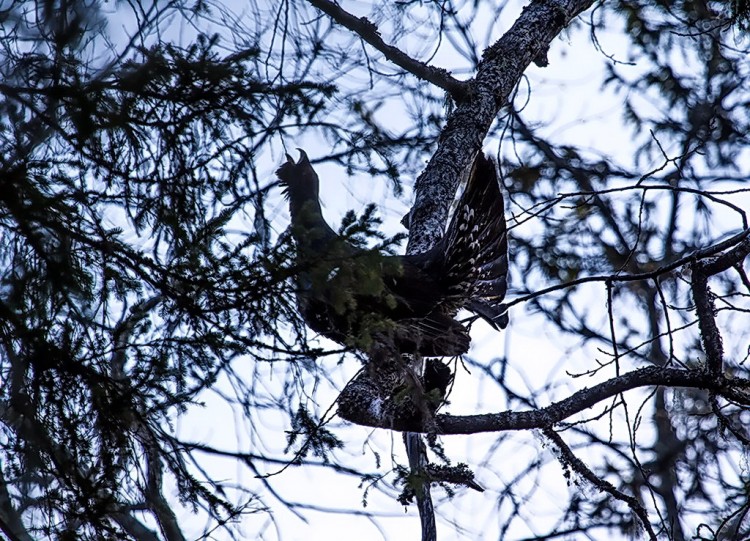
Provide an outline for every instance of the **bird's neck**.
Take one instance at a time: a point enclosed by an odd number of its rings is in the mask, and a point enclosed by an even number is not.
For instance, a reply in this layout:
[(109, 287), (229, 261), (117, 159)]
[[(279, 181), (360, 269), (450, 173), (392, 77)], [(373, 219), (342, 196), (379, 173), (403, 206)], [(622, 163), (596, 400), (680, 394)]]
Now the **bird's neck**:
[(316, 216), (322, 219), (322, 210), (317, 192), (310, 190), (305, 190), (295, 189), (289, 191), (289, 205), (292, 222), (299, 222), (305, 220), (309, 220)]
[(337, 236), (324, 219), (321, 206), (317, 192), (310, 191), (306, 192), (294, 190), (289, 192), (289, 205), (293, 236), (299, 247), (306, 250), (325, 250), (328, 243)]
[(320, 222), (324, 222), (321, 205), (317, 193), (312, 191), (308, 192), (297, 190), (289, 191), (289, 206), (292, 225), (302, 230), (312, 227), (318, 226)]

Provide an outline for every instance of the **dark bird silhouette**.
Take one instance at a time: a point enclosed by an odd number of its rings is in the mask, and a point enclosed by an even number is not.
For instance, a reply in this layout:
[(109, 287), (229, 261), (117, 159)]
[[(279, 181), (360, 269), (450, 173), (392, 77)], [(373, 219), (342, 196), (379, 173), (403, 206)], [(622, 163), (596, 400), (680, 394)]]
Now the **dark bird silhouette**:
[(387, 255), (355, 246), (336, 233), (323, 218), (319, 197), (320, 181), (304, 151), (300, 150), (301, 156), (296, 164), (290, 155), (276, 173), (288, 197), (291, 219), (291, 232), (296, 244), (297, 282), (297, 299), (300, 312), (311, 329), (339, 343), (367, 351), (376, 346), (390, 345), (400, 354), (417, 354), (423, 356), (451, 356), (466, 353), (470, 343), (468, 331), (455, 317), (459, 309), (465, 307), (487, 320), (494, 328), (504, 328), (508, 321), (501, 304), (507, 288), (507, 237), (503, 200), (494, 163), (480, 152), (473, 162), (466, 187), (444, 236), (434, 247), (425, 253), (413, 255)]

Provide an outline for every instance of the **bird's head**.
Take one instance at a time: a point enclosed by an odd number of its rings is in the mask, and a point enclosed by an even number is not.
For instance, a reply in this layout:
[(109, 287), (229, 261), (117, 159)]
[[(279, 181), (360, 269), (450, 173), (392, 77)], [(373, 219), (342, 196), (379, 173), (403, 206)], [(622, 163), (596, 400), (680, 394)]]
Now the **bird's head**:
[(297, 149), (300, 153), (300, 157), (299, 161), (295, 163), (294, 159), (288, 154), (286, 154), (287, 161), (279, 167), (276, 173), (285, 194), (288, 198), (307, 197), (312, 197), (317, 198), (319, 189), (319, 179), (310, 162), (307, 155), (302, 149)]

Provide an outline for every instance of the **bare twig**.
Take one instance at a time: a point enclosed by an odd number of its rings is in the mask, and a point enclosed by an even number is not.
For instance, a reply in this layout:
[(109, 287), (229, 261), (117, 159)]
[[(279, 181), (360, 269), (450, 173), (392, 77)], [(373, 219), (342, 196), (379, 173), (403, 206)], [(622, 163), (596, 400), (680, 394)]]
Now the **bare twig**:
[(727, 269), (750, 253), (750, 229), (746, 229), (731, 237), (714, 245), (693, 252), (667, 265), (662, 266), (650, 272), (631, 274), (619, 274), (596, 276), (589, 276), (545, 288), (514, 299), (505, 303), (508, 308), (513, 306), (547, 294), (551, 292), (576, 286), (581, 284), (593, 282), (628, 282), (654, 279), (684, 266), (715, 255), (732, 246), (736, 245), (735, 249), (703, 266), (705, 274), (713, 275)]

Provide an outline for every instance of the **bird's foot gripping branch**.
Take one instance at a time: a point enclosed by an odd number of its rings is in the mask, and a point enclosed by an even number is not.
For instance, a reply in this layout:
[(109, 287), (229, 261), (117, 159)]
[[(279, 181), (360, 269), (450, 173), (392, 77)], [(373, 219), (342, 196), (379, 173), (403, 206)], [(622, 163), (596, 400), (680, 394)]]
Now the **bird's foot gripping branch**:
[(379, 363), (376, 368), (372, 366), (365, 367), (346, 386), (340, 394), (338, 400), (338, 415), (344, 419), (358, 425), (402, 431), (436, 433), (436, 427), (434, 414), (445, 398), (447, 390), (453, 379), (451, 367), (437, 359), (429, 358), (425, 360), (424, 372), (420, 375), (412, 368), (413, 364), (409, 359), (400, 359), (387, 363)]

